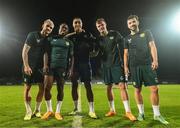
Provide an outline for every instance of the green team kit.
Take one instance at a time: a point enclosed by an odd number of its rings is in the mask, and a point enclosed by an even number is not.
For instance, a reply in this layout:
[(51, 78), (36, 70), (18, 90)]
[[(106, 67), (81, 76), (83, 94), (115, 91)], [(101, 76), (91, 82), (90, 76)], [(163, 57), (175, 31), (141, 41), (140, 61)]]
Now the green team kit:
[(125, 40), (125, 42), (124, 49), (128, 49), (129, 57), (129, 63), (130, 71), (132, 79), (133, 85), (136, 87), (141, 87), (144, 82), (145, 87), (146, 86), (157, 85), (158, 83), (157, 74), (155, 70), (152, 70), (151, 65), (152, 62), (150, 49), (149, 47), (149, 43), (152, 41), (154, 41), (154, 39), (150, 31), (148, 30), (144, 31), (141, 31), (137, 33), (134, 35), (128, 35)]
[(43, 82), (43, 76), (42, 72), (43, 64), (43, 57), (47, 43), (48, 41), (47, 42), (47, 37), (45, 37), (41, 36), (40, 32), (36, 32), (38, 31), (34, 32), (31, 32), (29, 33), (25, 42), (29, 47), (30, 45), (30, 49), (28, 53), (28, 61), (29, 65), (32, 70), (32, 75), (30, 76), (24, 73), (24, 70), (23, 73), (24, 82), (29, 84), (34, 83), (39, 83)]
[(55, 36), (48, 39), (49, 43), (48, 52), (47, 50), (48, 54), (48, 58), (50, 59), (48, 59), (50, 70), (48, 73), (48, 75), (53, 75), (55, 77), (59, 77), (63, 78), (65, 77), (67, 72), (67, 68), (69, 67), (69, 60), (73, 55), (73, 43), (69, 40), (60, 35), (56, 36)]
[(105, 84), (107, 85), (114, 84), (112, 83), (119, 84), (117, 83), (122, 82), (126, 81), (124, 79), (123, 60), (123, 54), (124, 42), (123, 38), (119, 32), (110, 30), (108, 33), (109, 34), (105, 36), (101, 36), (97, 39), (100, 51), (102, 63), (103, 69), (103, 75)]

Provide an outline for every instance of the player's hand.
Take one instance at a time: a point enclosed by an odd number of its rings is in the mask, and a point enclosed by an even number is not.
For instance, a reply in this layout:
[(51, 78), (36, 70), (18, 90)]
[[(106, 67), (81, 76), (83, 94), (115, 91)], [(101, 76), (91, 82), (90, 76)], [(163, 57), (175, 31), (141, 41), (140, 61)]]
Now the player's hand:
[(158, 67), (158, 62), (157, 61), (153, 61), (151, 65), (152, 70), (156, 70)]
[(92, 50), (94, 51), (90, 52), (90, 56), (91, 58), (96, 57), (99, 53), (99, 51)]
[(47, 65), (43, 67), (43, 73), (45, 73), (49, 72), (49, 67)]
[(124, 69), (124, 71), (125, 75), (129, 75), (129, 68), (125, 66)]
[(68, 77), (71, 78), (73, 74), (73, 69), (69, 69), (68, 73)]
[(24, 67), (24, 70), (25, 74), (29, 75), (30, 77), (32, 73), (32, 69), (28, 66), (29, 67)]

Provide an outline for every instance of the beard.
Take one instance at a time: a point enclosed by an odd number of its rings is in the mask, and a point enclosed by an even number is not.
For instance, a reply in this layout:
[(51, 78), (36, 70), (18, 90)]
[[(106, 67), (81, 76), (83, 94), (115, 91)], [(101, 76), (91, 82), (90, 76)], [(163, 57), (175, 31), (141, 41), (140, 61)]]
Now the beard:
[(133, 25), (130, 29), (132, 31), (137, 31), (137, 25)]

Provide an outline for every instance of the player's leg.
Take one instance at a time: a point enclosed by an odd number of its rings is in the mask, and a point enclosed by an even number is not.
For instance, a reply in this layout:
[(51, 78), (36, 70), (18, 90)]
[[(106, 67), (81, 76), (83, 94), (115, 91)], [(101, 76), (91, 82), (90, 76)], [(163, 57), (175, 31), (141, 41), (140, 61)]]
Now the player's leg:
[(41, 118), (41, 119), (45, 119), (45, 120), (49, 118), (49, 117), (54, 115), (52, 107), (51, 94), (51, 90), (53, 83), (54, 80), (53, 75), (45, 75), (44, 80), (45, 91), (45, 95), (43, 96), (45, 96), (45, 100), (47, 109), (47, 111)]
[(150, 97), (152, 105), (154, 116), (154, 120), (160, 121), (161, 123), (165, 124), (169, 124), (162, 116), (160, 113), (159, 106), (159, 99), (158, 88), (155, 84), (155, 86), (150, 86), (151, 93)]
[(94, 104), (94, 96), (92, 90), (90, 81), (88, 81), (84, 82), (84, 83), (86, 90), (86, 94), (89, 104), (89, 116), (92, 118), (97, 118), (96, 113), (95, 115)]
[(123, 68), (120, 66), (112, 66), (110, 69), (110, 75), (112, 80), (113, 81), (111, 82), (116, 84), (117, 83), (120, 89), (120, 92), (121, 98), (123, 102), (126, 114), (126, 117), (130, 119), (131, 121), (135, 121), (137, 119), (132, 115), (129, 103), (129, 99), (127, 90), (124, 80), (125, 82), (124, 72)]
[(112, 86), (112, 81), (111, 72), (110, 68), (103, 67), (103, 76), (104, 82), (107, 87), (106, 89), (107, 97), (109, 103), (110, 111), (109, 112), (105, 114), (105, 116), (110, 117), (116, 115), (115, 107), (114, 100), (114, 96), (112, 88), (113, 84)]
[(134, 91), (135, 99), (138, 109), (139, 113), (137, 118), (139, 121), (143, 121), (145, 119), (144, 114), (144, 110), (143, 97), (141, 92), (142, 90), (142, 83), (143, 79), (141, 69), (138, 65), (137, 67), (130, 67), (131, 77), (133, 85), (135, 89)]
[(137, 119), (135, 117), (131, 112), (129, 101), (128, 93), (126, 87), (125, 83), (124, 82), (120, 82), (119, 85), (121, 98), (123, 102), (124, 107), (126, 112), (126, 115), (125, 116), (132, 121), (135, 121)]
[(39, 88), (38, 87), (38, 92), (36, 97), (36, 101), (35, 108), (33, 114), (33, 116), (35, 116), (39, 118), (40, 117), (41, 117), (40, 109), (42, 100), (43, 99), (44, 91), (44, 83), (43, 82), (44, 78), (42, 77), (44, 77), (41, 71), (43, 70), (39, 69), (36, 69), (35, 71), (34, 69), (33, 78), (34, 82), (37, 83)]
[(139, 121), (143, 121), (145, 119), (144, 114), (144, 110), (143, 97), (141, 91), (142, 91), (142, 87), (141, 86), (137, 88), (135, 88), (135, 92), (134, 95), (135, 93), (135, 98), (139, 112), (139, 114), (137, 118)]
[(92, 72), (91, 67), (89, 63), (84, 63), (86, 64), (80, 64), (79, 73), (81, 81), (82, 82), (84, 82), (85, 87), (86, 91), (86, 95), (89, 103), (89, 116), (92, 118), (96, 119), (97, 117), (95, 113), (94, 106), (94, 97), (91, 85), (90, 81), (91, 83)]
[(30, 94), (31, 84), (27, 83), (25, 83), (24, 86), (24, 101), (26, 110), (26, 114), (25, 115), (24, 120), (30, 120), (32, 115), (31, 102), (31, 95)]
[(113, 85), (111, 84), (107, 84), (107, 89), (106, 89), (108, 101), (109, 103), (110, 111), (108, 113), (107, 112), (105, 116), (110, 117), (116, 115), (116, 113), (114, 101), (114, 94), (112, 89)]
[(64, 86), (65, 80), (61, 78), (56, 78), (57, 84), (57, 103), (56, 107), (55, 118), (58, 120), (62, 120), (63, 118), (61, 114), (61, 108), (64, 96)]
[(73, 76), (71, 77), (72, 87), (71, 93), (74, 104), (74, 110), (68, 114), (72, 115), (77, 114), (78, 110), (78, 81), (79, 73), (77, 72), (73, 72)]
[(32, 116), (31, 101), (31, 94), (30, 93), (32, 80), (33, 78), (32, 79), (33, 74), (30, 76), (26, 74), (23, 72), (24, 87), (24, 102), (26, 109), (26, 113), (24, 119), (25, 120), (30, 120)]
[(161, 116), (159, 108), (159, 97), (158, 88), (157, 84), (158, 86), (157, 74), (155, 70), (152, 70), (151, 66), (149, 65), (147, 66), (143, 66), (142, 69), (143, 73), (144, 81), (145, 86), (149, 86), (151, 92), (150, 97), (152, 105), (154, 116), (154, 120), (157, 120), (164, 124), (170, 124)]
[(151, 101), (154, 114), (154, 116), (160, 116), (159, 105), (159, 100), (158, 87), (156, 86), (151, 86), (149, 87), (151, 92), (150, 97)]
[(33, 113), (33, 115), (37, 117), (41, 117), (41, 115), (40, 110), (43, 97), (44, 93), (44, 84), (42, 83), (38, 83), (38, 88), (39, 86), (37, 97), (36, 95), (36, 100), (35, 109)]

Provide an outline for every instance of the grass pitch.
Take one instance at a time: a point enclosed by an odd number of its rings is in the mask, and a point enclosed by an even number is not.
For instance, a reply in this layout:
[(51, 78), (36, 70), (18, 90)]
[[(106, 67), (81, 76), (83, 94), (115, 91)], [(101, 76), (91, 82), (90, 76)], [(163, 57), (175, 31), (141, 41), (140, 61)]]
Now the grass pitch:
[[(160, 103), (160, 109), (161, 113), (170, 124), (166, 126), (158, 122), (153, 120), (153, 114), (149, 96), (150, 92), (148, 88), (143, 87), (143, 93), (145, 109), (145, 121), (141, 122), (135, 121), (137, 122), (132, 122), (124, 118), (124, 109), (123, 104), (120, 98), (119, 88), (115, 87), (113, 88), (115, 99), (115, 104), (117, 115), (109, 118), (104, 116), (109, 109), (106, 94), (106, 85), (93, 85), (94, 98), (95, 102), (95, 109), (96, 113), (99, 118), (97, 119), (92, 119), (88, 117), (88, 103), (86, 97), (85, 88), (82, 86), (80, 86), (81, 90), (81, 98), (82, 114), (81, 112), (82, 127), (131, 127), (158, 127), (156, 128), (163, 127), (180, 127), (180, 97), (179, 93), (180, 89), (180, 85), (159, 85)], [(50, 120), (45, 121), (38, 118), (33, 118), (29, 121), (23, 121), (25, 110), (23, 99), (23, 86), (0, 86), (0, 127), (72, 127), (73, 119), (74, 121), (74, 116), (69, 116), (68, 113), (73, 110), (73, 104), (71, 96), (71, 85), (65, 85), (64, 95), (64, 99), (61, 112), (64, 118), (62, 121), (58, 121), (53, 118), (48, 119)], [(129, 84), (128, 90), (129, 94), (132, 113), (136, 116), (138, 115), (138, 110), (134, 98), (134, 88)], [(32, 98), (32, 107), (34, 110), (35, 102), (35, 98), (38, 86), (33, 85), (31, 90)], [(54, 112), (56, 107), (56, 85), (52, 89), (52, 100)], [(46, 113), (46, 106), (44, 100), (41, 109), (42, 113)]]

